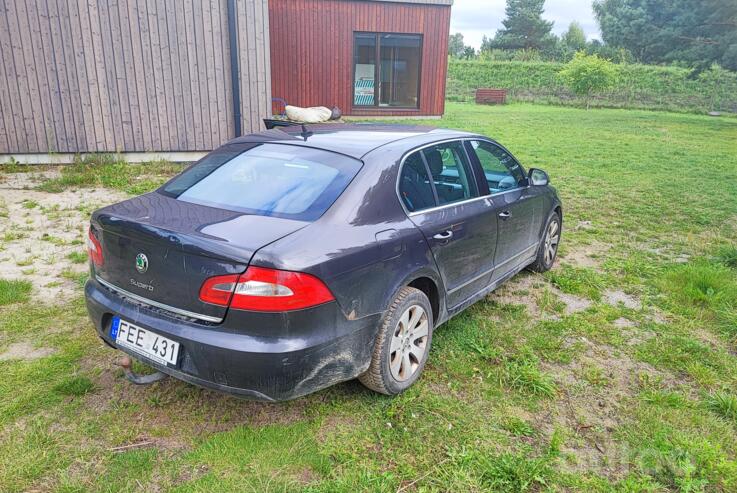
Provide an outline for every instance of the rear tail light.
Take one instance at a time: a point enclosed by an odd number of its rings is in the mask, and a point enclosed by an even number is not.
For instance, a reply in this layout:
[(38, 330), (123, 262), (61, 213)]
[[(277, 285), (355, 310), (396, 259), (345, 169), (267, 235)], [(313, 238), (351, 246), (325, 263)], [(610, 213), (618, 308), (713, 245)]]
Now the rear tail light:
[(102, 247), (99, 241), (95, 236), (91, 227), (88, 231), (87, 245), (89, 257), (95, 266), (99, 267), (103, 265), (104, 261), (102, 250)]
[(333, 295), (321, 280), (309, 274), (256, 267), (249, 267), (244, 274), (237, 276), (233, 275), (219, 276), (207, 279), (200, 290), (200, 299), (205, 302), (243, 310), (274, 312), (296, 310), (311, 307), (334, 300)]
[(228, 306), (234, 289), (238, 279), (238, 275), (227, 275), (225, 276), (219, 276), (207, 279), (203, 284), (200, 290), (200, 299), (205, 302), (217, 305)]

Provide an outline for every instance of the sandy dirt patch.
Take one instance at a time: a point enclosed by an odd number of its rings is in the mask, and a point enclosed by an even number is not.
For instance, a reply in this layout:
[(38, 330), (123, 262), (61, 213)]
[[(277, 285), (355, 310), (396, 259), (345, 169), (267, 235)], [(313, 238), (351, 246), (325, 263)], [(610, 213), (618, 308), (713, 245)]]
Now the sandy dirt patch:
[(586, 310), (593, 304), (590, 300), (566, 293), (554, 286), (541, 275), (529, 272), (522, 272), (505, 283), (489, 295), (490, 299), (502, 304), (523, 304), (532, 319), (556, 319), (560, 317), (552, 303), (558, 301), (564, 303), (563, 312), (567, 315)]
[(645, 251), (669, 261), (676, 263), (687, 263), (691, 259), (690, 255), (680, 252), (674, 252), (671, 248), (667, 247), (652, 247), (644, 246), (643, 249)]
[(569, 315), (575, 313), (586, 310), (588, 308), (593, 304), (590, 300), (560, 291), (561, 290), (555, 290), (558, 297), (565, 305), (565, 313)]
[(85, 243), (90, 214), (94, 209), (128, 198), (121, 192), (104, 189), (82, 189), (51, 194), (33, 189), (43, 180), (57, 176), (59, 171), (51, 170), (38, 173), (12, 173), (2, 175), (0, 186), (0, 279), (25, 279), (33, 284), (33, 300), (44, 302), (69, 300), (80, 287), (75, 280), (88, 269), (87, 262), (81, 257), (86, 251)]
[(587, 220), (577, 221), (579, 222), (575, 225), (571, 228), (575, 231), (580, 230), (589, 230), (594, 229), (594, 227), (592, 221)]
[(521, 304), (525, 306), (528, 313), (532, 318), (537, 319), (544, 318), (545, 315), (538, 305), (537, 300), (548, 283), (543, 277), (533, 273), (527, 272), (522, 272), (506, 282), (501, 286), (488, 295), (489, 299), (501, 304)]
[(636, 323), (624, 317), (617, 318), (619, 319), (614, 320), (613, 325), (618, 328), (631, 328), (636, 326)]
[(573, 458), (563, 466), (573, 471), (582, 472), (594, 471), (611, 479), (621, 479), (629, 470), (629, 457), (627, 448), (616, 435), (629, 413), (628, 408), (632, 400), (642, 389), (642, 381), (658, 382), (663, 387), (674, 387), (676, 381), (671, 374), (660, 371), (645, 363), (635, 361), (624, 352), (611, 346), (599, 344), (580, 336), (575, 342), (585, 348), (583, 353), (570, 364), (545, 364), (544, 369), (553, 375), (559, 385), (562, 395), (537, 417), (544, 423), (544, 432), (551, 435), (556, 426), (574, 431), (563, 452)]
[(18, 343), (13, 343), (6, 348), (4, 352), (0, 353), (0, 361), (15, 360), (33, 360), (45, 357), (55, 353), (54, 349), (42, 347), (35, 348), (30, 344), (26, 342), (20, 342)]
[(642, 305), (638, 299), (631, 295), (629, 295), (620, 290), (608, 290), (604, 292), (604, 298), (607, 303), (613, 306), (617, 306), (621, 303), (625, 308), (632, 309), (640, 309)]
[(594, 242), (590, 244), (582, 246), (573, 251), (567, 253), (565, 256), (561, 257), (561, 261), (572, 266), (580, 268), (589, 268), (598, 269), (602, 261), (602, 257), (608, 252), (611, 247), (610, 245), (600, 242)]

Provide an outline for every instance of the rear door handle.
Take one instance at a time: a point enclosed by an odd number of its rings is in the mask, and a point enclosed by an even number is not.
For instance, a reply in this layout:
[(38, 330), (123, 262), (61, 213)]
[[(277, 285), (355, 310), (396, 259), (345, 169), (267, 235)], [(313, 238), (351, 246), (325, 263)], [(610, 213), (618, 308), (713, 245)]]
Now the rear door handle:
[(504, 220), (505, 220), (511, 217), (513, 215), (508, 211), (503, 211), (498, 214), (498, 216)]
[(437, 240), (448, 240), (452, 238), (454, 233), (450, 230), (443, 231), (445, 232), (434, 234), (433, 238)]

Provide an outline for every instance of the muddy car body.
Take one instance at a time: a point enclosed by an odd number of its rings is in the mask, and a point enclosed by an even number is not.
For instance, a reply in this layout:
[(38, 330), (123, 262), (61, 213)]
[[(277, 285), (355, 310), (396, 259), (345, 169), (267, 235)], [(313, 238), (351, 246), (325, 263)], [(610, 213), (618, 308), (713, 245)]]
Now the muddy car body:
[[(358, 376), (371, 388), (391, 395), (414, 383), (424, 365), (434, 329), (528, 265), (543, 271), (551, 266), (560, 236), (561, 203), (542, 170), (525, 171), (506, 149), (486, 137), (463, 132), (422, 127), (336, 124), (273, 130), (238, 138), (219, 148), (154, 192), (100, 209), (93, 214), (90, 227), (91, 277), (86, 286), (87, 309), (101, 338), (111, 346), (122, 350), (165, 373), (198, 385), (256, 399), (285, 401)], [(160, 341), (168, 341), (162, 358)]]

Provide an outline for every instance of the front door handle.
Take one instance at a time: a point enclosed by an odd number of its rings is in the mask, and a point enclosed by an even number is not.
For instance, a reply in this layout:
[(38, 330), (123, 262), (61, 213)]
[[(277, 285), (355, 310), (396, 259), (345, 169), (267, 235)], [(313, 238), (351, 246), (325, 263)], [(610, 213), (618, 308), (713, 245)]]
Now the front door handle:
[(452, 238), (454, 233), (450, 230), (443, 231), (445, 232), (434, 234), (433, 238), (437, 240), (448, 240)]
[(505, 211), (499, 213), (498, 215), (501, 219), (506, 220), (512, 216), (512, 215), (509, 211), (505, 210)]

